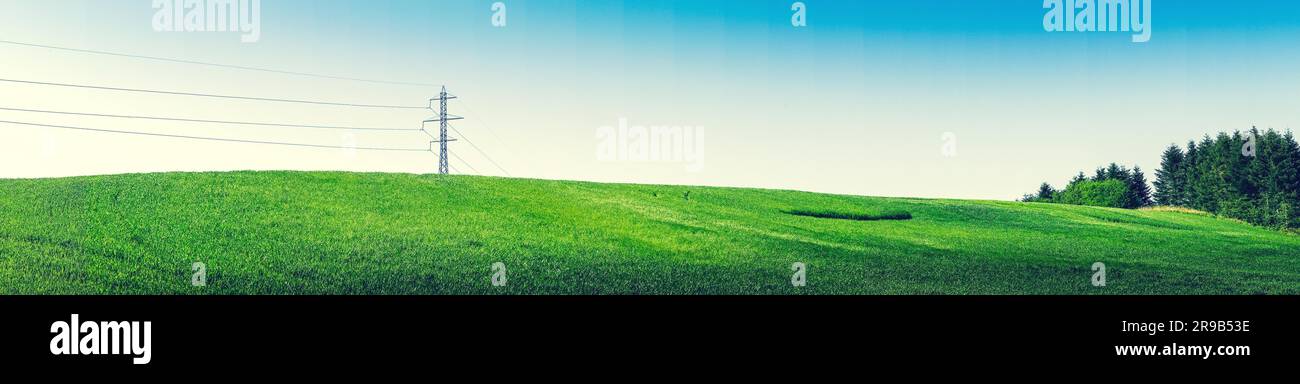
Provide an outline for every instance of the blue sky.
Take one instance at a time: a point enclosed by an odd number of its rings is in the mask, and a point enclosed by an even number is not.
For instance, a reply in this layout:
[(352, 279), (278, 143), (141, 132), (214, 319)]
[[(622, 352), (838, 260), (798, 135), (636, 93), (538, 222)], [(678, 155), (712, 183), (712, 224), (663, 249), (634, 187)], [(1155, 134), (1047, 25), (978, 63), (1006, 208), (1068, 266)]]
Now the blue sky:
[[(1300, 125), (1300, 44), (1300, 3), (1285, 1), (1153, 0), (1152, 41), (1132, 44), (1127, 33), (1044, 32), (1042, 1), (807, 1), (807, 27), (791, 26), (791, 1), (538, 1), (507, 0), (507, 26), (492, 26), (492, 1), (262, 1), (261, 40), (243, 44), (236, 33), (153, 31), (151, 1), (0, 1), (0, 35), (5, 40), (355, 77), (442, 84), (463, 98), (451, 104), (452, 113), (472, 117), (456, 126), (477, 148), (453, 143), (460, 173), (503, 174), (488, 157), (515, 176), (621, 182), (748, 186), (869, 195), (1012, 199), (1046, 181), (1061, 184), (1076, 172), (1114, 161), (1154, 170), (1162, 147), (1212, 132), (1257, 126), (1284, 129)], [(62, 132), (1, 124), (0, 177), (36, 177), (128, 172), (251, 169), (338, 169), (363, 171), (432, 172), (432, 154), (352, 153)], [(0, 77), (234, 94), (421, 105), (433, 89), (307, 78), (0, 45)], [(406, 126), (423, 118), (425, 113), (340, 110), (6, 86), (0, 89), (0, 106), (195, 117)], [(691, 127), (702, 133), (702, 167), (692, 170), (678, 162), (603, 161), (596, 155), (602, 127), (617, 126), (622, 119), (634, 124)], [(181, 126), (0, 112), (3, 119), (213, 136), (318, 143), (356, 142), (361, 145), (422, 146), (423, 137), (356, 135), (214, 126)], [(945, 132), (955, 137), (956, 156), (943, 156)]]

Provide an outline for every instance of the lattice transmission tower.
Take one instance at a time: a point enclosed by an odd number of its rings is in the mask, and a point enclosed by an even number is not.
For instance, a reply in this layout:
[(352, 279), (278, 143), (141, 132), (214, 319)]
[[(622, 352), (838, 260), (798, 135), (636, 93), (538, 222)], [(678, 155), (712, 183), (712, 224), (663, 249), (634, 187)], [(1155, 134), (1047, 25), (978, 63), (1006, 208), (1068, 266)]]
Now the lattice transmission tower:
[[(436, 140), (430, 142), (430, 150), (432, 150), (432, 145), (435, 143), (439, 144), (438, 159), (438, 174), (449, 174), (448, 149), (448, 143), (457, 140), (448, 136), (449, 121), (463, 119), (463, 117), (448, 114), (447, 100), (456, 99), (456, 96), (448, 94), (445, 86), (443, 86), (438, 96), (430, 99), (428, 108), (435, 113), (435, 116), (424, 120), (420, 129)], [(427, 124), (436, 122), (439, 123), (439, 132), (437, 136), (434, 136), (427, 131)], [(439, 104), (435, 110), (434, 104), (435, 101)]]

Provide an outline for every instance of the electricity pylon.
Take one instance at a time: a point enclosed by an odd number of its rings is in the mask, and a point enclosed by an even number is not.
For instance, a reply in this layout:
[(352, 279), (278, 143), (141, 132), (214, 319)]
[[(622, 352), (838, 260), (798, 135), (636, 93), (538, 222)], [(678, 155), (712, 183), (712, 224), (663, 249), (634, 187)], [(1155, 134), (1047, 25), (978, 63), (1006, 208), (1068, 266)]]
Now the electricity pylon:
[[(458, 139), (448, 138), (449, 121), (463, 119), (463, 117), (451, 115), (447, 113), (448, 108), (447, 103), (448, 100), (457, 98), (456, 96), (448, 94), (445, 86), (443, 86), (440, 93), (437, 97), (430, 99), (428, 108), (435, 113), (435, 116), (424, 120), (420, 129), (437, 140), (430, 141), (430, 151), (432, 151), (432, 146), (435, 142), (439, 144), (439, 152), (438, 173), (443, 175), (448, 174), (449, 170), (448, 155), (448, 148), (447, 143)], [(439, 134), (435, 137), (426, 130), (426, 124), (434, 122), (439, 123)], [(438, 101), (438, 105), (437, 109), (434, 108), (434, 101)]]

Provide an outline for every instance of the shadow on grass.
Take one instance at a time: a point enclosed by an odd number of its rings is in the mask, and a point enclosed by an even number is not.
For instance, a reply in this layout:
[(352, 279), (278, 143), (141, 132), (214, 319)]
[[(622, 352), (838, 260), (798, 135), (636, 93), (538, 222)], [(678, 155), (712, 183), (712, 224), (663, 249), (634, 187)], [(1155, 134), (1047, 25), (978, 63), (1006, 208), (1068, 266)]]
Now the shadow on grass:
[(786, 210), (782, 213), (799, 216), (830, 219), (865, 221), (898, 220), (909, 220), (913, 218), (909, 212), (901, 211), (888, 211), (876, 214), (868, 213), (854, 213), (824, 210)]

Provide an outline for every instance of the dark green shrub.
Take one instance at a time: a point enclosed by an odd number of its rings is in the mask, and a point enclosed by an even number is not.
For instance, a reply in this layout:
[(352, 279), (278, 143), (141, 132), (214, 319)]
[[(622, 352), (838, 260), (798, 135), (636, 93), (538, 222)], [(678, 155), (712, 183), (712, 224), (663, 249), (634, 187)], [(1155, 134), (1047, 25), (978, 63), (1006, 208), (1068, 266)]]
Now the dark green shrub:
[(783, 212), (791, 215), (821, 218), (849, 220), (864, 221), (893, 220), (908, 220), (912, 219), (912, 215), (908, 212), (902, 211), (889, 211), (877, 213), (842, 212), (843, 211), (821, 210), (800, 210), (789, 210)]
[(1123, 181), (1115, 179), (1101, 181), (1082, 181), (1071, 185), (1057, 195), (1056, 202), (1068, 204), (1120, 208), (1124, 208), (1129, 201), (1129, 186)]

